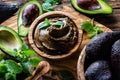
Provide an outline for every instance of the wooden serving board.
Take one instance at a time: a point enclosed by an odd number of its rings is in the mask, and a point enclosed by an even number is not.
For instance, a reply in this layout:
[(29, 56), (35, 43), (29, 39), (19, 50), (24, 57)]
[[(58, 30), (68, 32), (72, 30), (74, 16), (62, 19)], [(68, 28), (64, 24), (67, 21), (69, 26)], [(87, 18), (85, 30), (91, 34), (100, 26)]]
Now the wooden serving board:
[[(52, 60), (44, 59), (43, 57), (43, 59), (48, 61), (52, 67), (52, 68), (57, 70), (64, 69), (70, 70), (75, 76), (77, 80), (77, 64), (78, 58), (80, 54), (81, 51), (86, 43), (88, 43), (89, 40), (87, 36), (86, 38), (86, 34), (83, 34), (83, 40), (80, 48), (78, 53), (75, 54), (68, 58), (61, 60)], [(69, 7), (60, 5), (61, 6), (58, 6), (54, 9), (57, 10), (70, 13), (71, 14), (73, 18), (78, 18), (77, 24), (79, 24), (79, 25), (83, 22), (87, 20), (90, 21), (91, 19), (81, 14), (73, 9)], [(17, 30), (17, 14), (15, 14), (15, 15), (7, 20), (1, 24), (1, 25), (10, 27), (14, 29), (16, 32)], [(97, 22), (94, 23), (97, 25), (105, 32), (112, 31), (110, 29), (103, 25)], [(25, 38), (22, 38), (24, 42), (28, 44), (30, 47), (30, 44), (28, 42), (27, 37), (23, 37)]]

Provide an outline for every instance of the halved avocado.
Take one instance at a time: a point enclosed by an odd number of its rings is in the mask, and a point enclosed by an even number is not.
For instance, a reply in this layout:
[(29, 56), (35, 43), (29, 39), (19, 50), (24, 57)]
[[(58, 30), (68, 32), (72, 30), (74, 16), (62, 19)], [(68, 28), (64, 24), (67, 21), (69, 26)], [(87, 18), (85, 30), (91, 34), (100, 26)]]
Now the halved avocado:
[(111, 14), (113, 11), (111, 6), (103, 0), (71, 0), (71, 2), (74, 8), (79, 11), (83, 13), (90, 14)]
[(2, 26), (0, 26), (0, 49), (6, 53), (12, 56), (14, 56), (13, 51), (13, 49), (20, 49), (20, 48), (22, 45), (22, 41), (18, 34), (12, 29), (8, 27)]
[[(42, 8), (40, 4), (37, 0), (29, 0), (29, 2), (26, 2), (20, 9), (18, 15), (18, 23), (17, 21), (18, 29), (18, 34), (21, 36), (27, 36), (28, 32), (29, 32), (29, 28), (34, 19), (40, 15), (42, 14)], [(32, 8), (30, 12), (30, 10), (27, 10), (29, 9)], [(36, 12), (36, 7), (38, 9)], [(27, 7), (28, 9), (25, 8)], [(24, 19), (23, 17), (24, 15)], [(26, 9), (26, 12), (25, 10)], [(31, 12), (33, 13), (30, 13)], [(36, 15), (37, 13), (37, 16)], [(25, 18), (26, 17), (28, 18)]]

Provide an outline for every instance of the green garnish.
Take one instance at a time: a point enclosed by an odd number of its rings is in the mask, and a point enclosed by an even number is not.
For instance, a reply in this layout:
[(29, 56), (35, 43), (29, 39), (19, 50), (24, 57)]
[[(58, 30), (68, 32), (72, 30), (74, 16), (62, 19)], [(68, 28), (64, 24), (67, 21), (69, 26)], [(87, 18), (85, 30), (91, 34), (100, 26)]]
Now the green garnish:
[(38, 26), (39, 26), (39, 29), (43, 29), (47, 28), (51, 26), (55, 27), (59, 27), (64, 25), (64, 22), (63, 21), (59, 21), (52, 23), (51, 23), (49, 19), (46, 18), (45, 21), (41, 22)]
[(46, 17), (45, 21), (40, 23), (39, 26), (40, 29), (44, 29), (50, 26), (50, 22)]
[(62, 21), (58, 21), (52, 24), (52, 25), (56, 27), (59, 27), (64, 25), (64, 22)]
[(81, 24), (82, 29), (87, 33), (88, 33), (88, 35), (90, 39), (97, 35), (98, 34), (102, 32), (103, 32), (98, 26), (94, 25), (94, 21), (93, 19), (90, 23), (90, 21), (86, 21)]
[(54, 11), (53, 6), (58, 5), (60, 2), (60, 0), (43, 0), (43, 2), (42, 6), (43, 10), (48, 12), (49, 11)]
[(32, 74), (35, 68), (41, 60), (34, 51), (29, 49), (29, 47), (25, 44), (23, 44), (21, 48), (19, 50), (15, 49), (13, 51), (14, 56), (13, 56), (16, 60), (9, 59), (5, 56), (2, 54), (0, 54), (0, 80), (17, 80), (18, 75), (19, 76), (18, 74), (24, 73), (24, 75), (25, 73), (27, 78), (28, 76), (28, 75)]

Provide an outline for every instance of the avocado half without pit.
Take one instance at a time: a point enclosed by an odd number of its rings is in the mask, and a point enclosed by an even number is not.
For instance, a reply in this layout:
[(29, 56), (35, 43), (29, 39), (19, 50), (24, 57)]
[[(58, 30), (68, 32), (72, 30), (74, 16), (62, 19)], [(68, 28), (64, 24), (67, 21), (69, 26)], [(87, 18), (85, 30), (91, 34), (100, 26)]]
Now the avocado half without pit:
[(41, 14), (42, 14), (42, 8), (40, 4), (37, 0), (30, 0), (30, 1), (25, 3), (20, 9), (18, 15), (18, 23), (17, 21), (18, 25), (18, 34), (21, 36), (27, 36), (28, 32), (29, 32), (29, 28), (31, 24), (34, 20), (36, 18)]
[(21, 48), (22, 44), (22, 40), (21, 39), (15, 31), (8, 27), (2, 26), (0, 26), (0, 49), (6, 53), (12, 56), (14, 56), (13, 51), (14, 49), (18, 49), (17, 50)]
[(32, 48), (39, 54), (44, 57), (51, 59), (59, 59), (67, 57), (71, 55), (77, 51), (80, 45), (82, 37), (82, 30), (80, 29), (80, 25), (75, 23), (77, 23), (77, 17), (73, 22), (72, 18), (73, 19), (70, 15), (71, 14), (59, 11), (55, 11), (53, 12), (49, 12), (42, 15), (37, 18), (32, 24), (30, 28), (30, 31), (28, 35), (28, 38)]
[(79, 11), (83, 13), (90, 14), (108, 14), (112, 13), (112, 7), (107, 3), (103, 0), (71, 0), (71, 2), (74, 8)]

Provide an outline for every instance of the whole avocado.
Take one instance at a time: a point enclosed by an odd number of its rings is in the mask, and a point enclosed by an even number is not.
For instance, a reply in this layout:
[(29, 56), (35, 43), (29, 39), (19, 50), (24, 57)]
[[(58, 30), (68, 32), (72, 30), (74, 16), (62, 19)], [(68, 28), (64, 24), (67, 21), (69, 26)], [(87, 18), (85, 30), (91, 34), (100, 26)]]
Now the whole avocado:
[(113, 44), (116, 40), (120, 39), (120, 31), (116, 31), (112, 32), (108, 32), (102, 33), (92, 39), (91, 40), (86, 46), (86, 50), (85, 48), (86, 54), (86, 59), (92, 62), (98, 60), (109, 60), (110, 58), (111, 53), (111, 49)]
[(101, 60), (97, 61), (93, 63), (89, 66), (85, 72), (85, 76), (86, 80), (111, 80), (111, 72), (109, 68), (109, 65), (107, 61), (106, 61)]
[(118, 40), (113, 44), (111, 52), (111, 63), (113, 75), (114, 80), (120, 80), (120, 39)]

